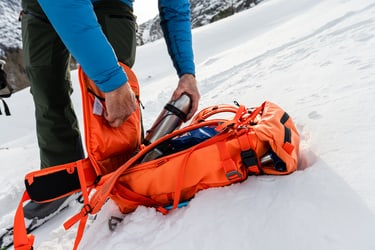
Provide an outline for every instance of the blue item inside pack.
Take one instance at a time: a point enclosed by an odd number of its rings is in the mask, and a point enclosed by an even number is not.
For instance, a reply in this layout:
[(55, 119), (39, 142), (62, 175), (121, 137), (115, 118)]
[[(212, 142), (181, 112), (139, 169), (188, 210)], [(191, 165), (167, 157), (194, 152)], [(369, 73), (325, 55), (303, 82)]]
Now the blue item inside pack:
[(141, 162), (144, 162), (156, 159), (165, 156), (173, 154), (192, 147), (208, 139), (209, 139), (218, 134), (214, 127), (207, 126), (192, 130), (183, 134), (179, 136), (165, 141), (156, 146), (141, 159)]
[(185, 149), (189, 148), (202, 142), (214, 136), (219, 133), (215, 130), (215, 127), (209, 127), (205, 126), (207, 127), (202, 127), (188, 132), (176, 138), (174, 138), (168, 142), (170, 147), (172, 148), (174, 152), (178, 152)]

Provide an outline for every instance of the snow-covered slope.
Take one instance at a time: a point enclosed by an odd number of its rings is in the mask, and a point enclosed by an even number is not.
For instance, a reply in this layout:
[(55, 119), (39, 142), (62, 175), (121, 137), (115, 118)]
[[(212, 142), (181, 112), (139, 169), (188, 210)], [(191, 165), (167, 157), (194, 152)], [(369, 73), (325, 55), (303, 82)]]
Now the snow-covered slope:
[[(2, 57), (6, 50), (10, 48), (21, 48), (21, 25), (19, 21), (19, 14), (22, 8), (20, 0), (0, 0), (0, 57)], [(215, 19), (226, 17), (222, 13), (233, 7), (233, 11), (238, 12), (248, 8), (254, 5), (253, 1), (245, 0), (192, 0), (191, 2), (192, 24), (194, 28), (202, 26), (210, 23)], [(145, 22), (139, 23), (139, 27), (137, 37), (137, 42), (140, 44), (144, 44), (153, 41), (162, 37), (162, 33), (159, 24), (160, 20), (158, 15)], [(138, 15), (137, 10), (136, 10), (134, 15)], [(261, 0), (257, 0), (257, 2), (261, 2)]]
[[(371, 0), (272, 0), (226, 19), (195, 30), (193, 34), (197, 65), (197, 75), (202, 96), (200, 108), (219, 103), (231, 103), (236, 100), (249, 106), (259, 105), (265, 100), (273, 101), (285, 109), (296, 122), (301, 135), (300, 170), (288, 176), (264, 176), (252, 177), (240, 184), (202, 191), (185, 207), (165, 216), (158, 213), (153, 209), (141, 207), (133, 213), (126, 216), (115, 232), (108, 231), (107, 220), (112, 215), (119, 215), (116, 206), (109, 201), (86, 231), (79, 249), (182, 249), (186, 250), (205, 249), (211, 250), (242, 249), (269, 250), (277, 249), (370, 250), (375, 249), (373, 234), (375, 230), (375, 170), (371, 156), (375, 149), (374, 111), (375, 95), (375, 3)], [(8, 117), (0, 116), (0, 168), (2, 172), (0, 184), (0, 229), (12, 222), (12, 215), (23, 190), (23, 175), (38, 168), (38, 156), (33, 123), (33, 109), (30, 95), (26, 89), (8, 100), (14, 116)], [(140, 47), (135, 70), (141, 83), (146, 129), (150, 126), (170, 96), (177, 80), (163, 42), (158, 41)], [(69, 210), (36, 232), (36, 249), (71, 249), (75, 235), (75, 229), (65, 232), (61, 225), (67, 217), (80, 209), (74, 204)], [(78, 112), (81, 116), (76, 71), (73, 78), (77, 91), (72, 95)]]

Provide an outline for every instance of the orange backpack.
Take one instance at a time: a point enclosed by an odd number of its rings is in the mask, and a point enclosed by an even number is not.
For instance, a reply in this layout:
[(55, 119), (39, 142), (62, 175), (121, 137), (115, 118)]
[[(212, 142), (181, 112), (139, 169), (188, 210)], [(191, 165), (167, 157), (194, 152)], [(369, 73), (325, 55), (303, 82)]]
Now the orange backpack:
[[(104, 198), (109, 196), (119, 207), (124, 214), (134, 211), (138, 205), (143, 205), (157, 208), (163, 212), (167, 212), (164, 208), (172, 204), (175, 209), (180, 202), (190, 200), (198, 191), (212, 187), (221, 187), (245, 180), (249, 174), (270, 174), (279, 175), (288, 174), (296, 170), (299, 139), (298, 133), (291, 119), (281, 108), (270, 102), (264, 102), (261, 106), (250, 111), (243, 106), (238, 107), (226, 105), (220, 105), (206, 108), (199, 113), (188, 126), (163, 137), (144, 149), (104, 180), (98, 183), (97, 190), (89, 204), (99, 204)], [(218, 133), (204, 141), (177, 152), (148, 162), (140, 163), (145, 155), (159, 146), (162, 148), (172, 144), (174, 140), (190, 136), (190, 132), (208, 128), (214, 129)], [(215, 114), (223, 112), (232, 112), (234, 117), (230, 119), (207, 119)], [(91, 208), (96, 212), (96, 207)]]
[[(32, 246), (32, 237), (27, 237), (24, 228), (22, 202), (30, 197), (36, 201), (50, 200), (81, 190), (84, 198), (84, 205), (81, 211), (63, 224), (67, 228), (80, 221), (74, 248), (76, 249), (83, 234), (88, 215), (98, 213), (109, 197), (115, 202), (123, 213), (133, 212), (139, 205), (154, 207), (166, 214), (169, 208), (175, 209), (182, 202), (192, 199), (196, 193), (207, 188), (224, 186), (243, 181), (251, 174), (265, 174), (284, 175), (296, 171), (299, 147), (299, 134), (292, 120), (286, 112), (274, 103), (266, 101), (260, 107), (248, 108), (244, 106), (220, 105), (205, 108), (194, 117), (189, 125), (164, 136), (148, 146), (141, 145), (139, 153), (140, 140), (123, 148), (121, 141), (114, 146), (112, 141), (118, 141), (120, 134), (116, 129), (109, 128), (105, 123), (92, 116), (87, 117), (95, 98), (84, 93), (83, 97), (84, 107), (86, 146), (89, 155), (87, 159), (30, 173), (26, 176), (25, 181), (27, 190), (17, 211), (14, 228), (14, 237), (15, 249), (21, 249), (25, 246)], [(41, 183), (45, 184), (52, 174), (74, 179), (76, 184), (67, 189), (62, 188), (58, 193), (39, 194)], [(177, 141), (192, 138), (193, 133), (207, 130), (214, 131), (210, 136), (181, 148), (175, 145)], [(162, 148), (165, 154), (154, 160), (143, 162), (144, 157), (154, 150)], [(81, 87), (90, 81), (80, 70)], [(230, 113), (230, 118), (215, 118), (226, 113)], [(89, 192), (92, 188), (96, 191), (89, 197)], [(138, 135), (141, 127), (131, 125), (136, 127)], [(119, 129), (127, 130), (125, 125)], [(99, 91), (94, 96), (100, 96)], [(128, 143), (128, 137), (124, 142)], [(87, 90), (83, 87), (82, 92)]]

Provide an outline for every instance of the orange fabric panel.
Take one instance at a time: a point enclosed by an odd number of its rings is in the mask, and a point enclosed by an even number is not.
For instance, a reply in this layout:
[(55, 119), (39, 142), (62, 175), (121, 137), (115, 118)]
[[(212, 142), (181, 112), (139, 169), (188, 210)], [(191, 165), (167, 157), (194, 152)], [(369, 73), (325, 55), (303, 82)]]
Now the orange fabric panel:
[[(79, 80), (81, 84), (85, 133), (85, 142), (87, 151), (98, 174), (102, 175), (113, 171), (128, 160), (139, 148), (141, 141), (141, 112), (139, 106), (122, 126), (118, 128), (114, 128), (109, 126), (103, 115), (105, 107), (104, 93), (97, 88), (93, 81), (88, 78), (81, 68), (79, 68)], [(137, 78), (132, 70), (124, 64), (120, 63), (124, 70), (127, 74), (129, 82), (139, 101), (140, 91)]]

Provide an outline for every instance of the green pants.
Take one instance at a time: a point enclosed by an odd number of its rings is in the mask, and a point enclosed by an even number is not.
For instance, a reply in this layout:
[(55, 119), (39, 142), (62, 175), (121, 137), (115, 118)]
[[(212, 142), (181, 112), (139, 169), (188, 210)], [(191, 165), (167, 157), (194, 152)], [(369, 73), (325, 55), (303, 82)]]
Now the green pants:
[[(38, 144), (40, 151), (41, 168), (72, 162), (84, 157), (83, 147), (77, 119), (70, 97), (73, 91), (70, 78), (70, 54), (56, 33), (45, 15), (36, 0), (22, 0), (23, 13), (22, 20), (22, 33), (24, 66), (29, 79), (34, 102)], [(117, 0), (104, 0), (94, 4), (95, 12), (104, 32), (116, 53), (118, 60), (132, 67), (135, 59), (136, 41), (136, 23), (131, 9), (123, 3)]]

